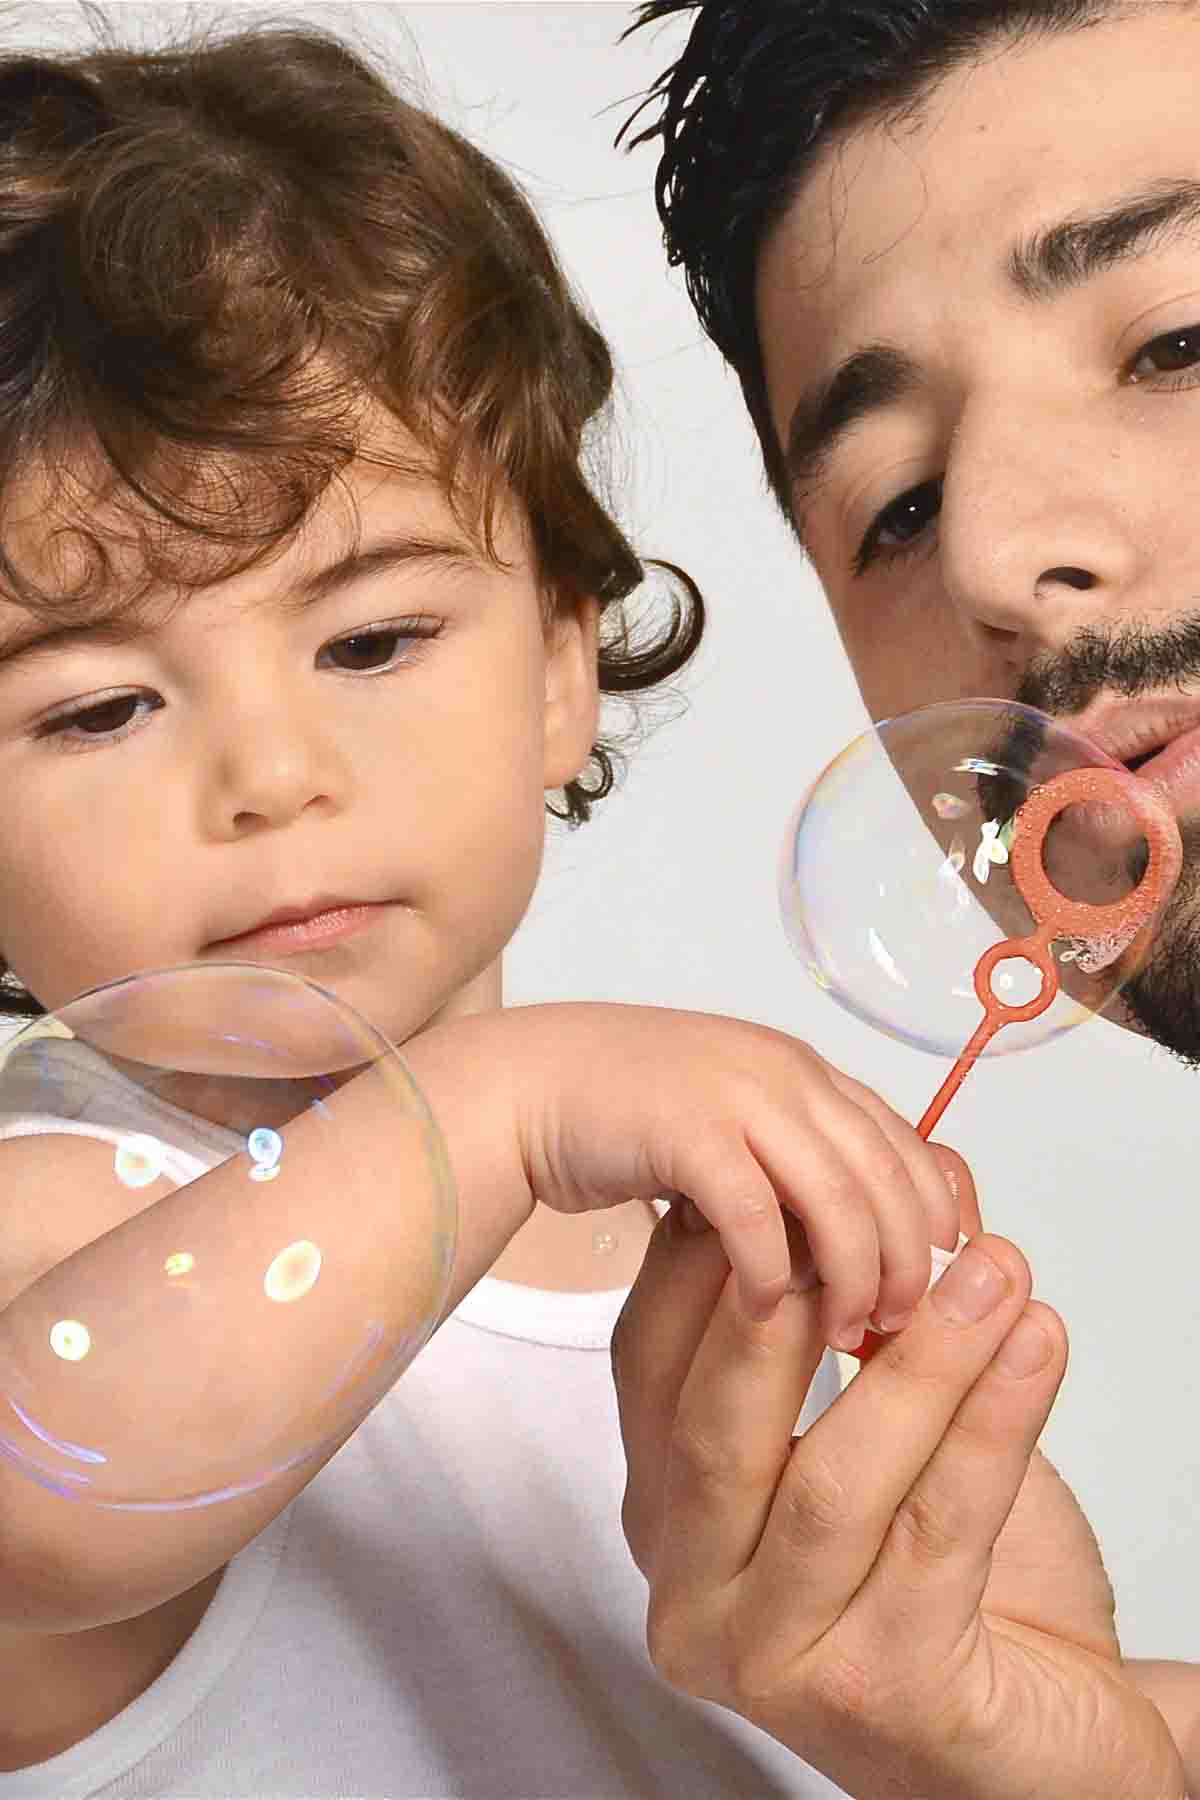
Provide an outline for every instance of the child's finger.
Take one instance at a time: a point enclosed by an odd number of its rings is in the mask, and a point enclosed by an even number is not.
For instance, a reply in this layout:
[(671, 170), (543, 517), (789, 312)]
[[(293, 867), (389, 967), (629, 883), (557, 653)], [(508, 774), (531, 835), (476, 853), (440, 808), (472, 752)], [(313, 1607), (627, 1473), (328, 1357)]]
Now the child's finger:
[[(870, 1116), (904, 1163), (914, 1187), (924, 1206), (929, 1230), (928, 1243), (947, 1249), (953, 1248), (960, 1232), (960, 1204), (955, 1183), (949, 1179), (946, 1163), (917, 1134), (914, 1128), (870, 1088), (837, 1070), (830, 1068), (830, 1079), (840, 1092)], [(967, 1168), (960, 1158), (954, 1158), (960, 1169)]]
[(876, 1309), (906, 1312), (916, 1307), (927, 1285), (930, 1271), (929, 1230), (923, 1204), (902, 1157), (869, 1113), (826, 1080), (808, 1091), (807, 1131), (798, 1139), (793, 1122), (776, 1115), (756, 1129), (753, 1144), (789, 1210), (801, 1220), (825, 1293), (822, 1304), (827, 1340), (836, 1349), (851, 1349), (861, 1342), (865, 1322)]
[(691, 1198), (718, 1232), (736, 1280), (740, 1300), (752, 1317), (768, 1317), (790, 1285), (791, 1256), (779, 1200), (773, 1184), (739, 1131), (716, 1129), (696, 1132), (686, 1144), (675, 1147), (666, 1176), (666, 1186)]
[[(872, 1218), (879, 1248), (879, 1279), (866, 1311), (847, 1314), (848, 1301), (833, 1295), (830, 1312), (838, 1317), (840, 1333), (838, 1348), (849, 1348), (871, 1315), (888, 1320), (905, 1320), (917, 1306), (928, 1285), (930, 1269), (930, 1227), (926, 1203), (892, 1137), (856, 1099), (848, 1098), (835, 1086), (833, 1106), (826, 1127), (859, 1180), (861, 1202)], [(934, 1180), (943, 1186), (940, 1171), (933, 1170)], [(818, 1256), (817, 1265), (823, 1277), (826, 1272)]]
[[(793, 1120), (775, 1119), (758, 1123), (750, 1144), (765, 1170), (781, 1205), (801, 1224), (824, 1294), (820, 1302), (827, 1342), (836, 1349), (851, 1349), (861, 1338), (863, 1325), (877, 1301), (880, 1273), (880, 1239), (877, 1215), (861, 1165), (862, 1155), (851, 1142), (850, 1106), (828, 1085), (821, 1096), (810, 1095), (809, 1115), (801, 1132)], [(891, 1171), (898, 1183), (906, 1179), (878, 1135), (880, 1151), (888, 1154)], [(920, 1255), (919, 1231), (914, 1231), (913, 1261)], [(919, 1204), (909, 1190), (908, 1209), (915, 1216)]]
[(958, 1211), (958, 1230), (968, 1238), (974, 1237), (984, 1230), (975, 1184), (971, 1170), (959, 1153), (947, 1145), (930, 1143), (929, 1148), (938, 1162), (953, 1195)]
[(948, 1237), (950, 1244), (957, 1243), (956, 1204), (937, 1160), (896, 1115), (850, 1082), (846, 1094), (835, 1084), (846, 1115), (835, 1128), (842, 1153), (860, 1172), (865, 1202), (873, 1212), (880, 1245), (880, 1279), (877, 1297), (870, 1314), (883, 1330), (898, 1330), (910, 1320), (930, 1280), (930, 1245)]

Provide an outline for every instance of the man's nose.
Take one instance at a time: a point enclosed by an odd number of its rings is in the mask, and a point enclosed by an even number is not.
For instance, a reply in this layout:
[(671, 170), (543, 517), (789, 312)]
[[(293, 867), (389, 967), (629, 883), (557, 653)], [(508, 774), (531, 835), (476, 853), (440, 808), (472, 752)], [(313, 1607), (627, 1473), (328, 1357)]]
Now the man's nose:
[(1129, 615), (1136, 607), (1145, 564), (1130, 495), (1121, 489), (1121, 463), (1084, 427), (993, 401), (990, 410), (961, 420), (947, 460), (938, 528), (942, 573), (948, 596), (971, 634), (1022, 669), (1037, 652), (1058, 649), (1088, 625)]

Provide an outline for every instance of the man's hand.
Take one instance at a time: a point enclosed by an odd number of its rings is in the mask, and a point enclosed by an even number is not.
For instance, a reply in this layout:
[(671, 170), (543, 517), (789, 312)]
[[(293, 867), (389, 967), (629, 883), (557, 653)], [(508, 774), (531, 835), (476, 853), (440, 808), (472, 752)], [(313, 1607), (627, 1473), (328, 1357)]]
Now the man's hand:
[[(769, 1320), (753, 1320), (736, 1303), (716, 1233), (685, 1233), (673, 1219), (661, 1224), (614, 1338), (614, 1362), (629, 1468), (624, 1527), (650, 1588), (648, 1641), (655, 1664), (676, 1686), (742, 1713), (861, 1800), (1185, 1800), (1181, 1759), (1161, 1715), (1121, 1668), (1112, 1596), (1093, 1535), (1073, 1496), (1035, 1446), (1066, 1369), (1067, 1335), (1058, 1314), (1029, 1298), (1030, 1272), (1018, 1249), (1001, 1237), (979, 1236), (957, 1264), (978, 1296), (990, 1269), (999, 1291), (995, 1308), (972, 1322), (950, 1305), (947, 1277), (802, 1439), (790, 1436), (823, 1349), (816, 1295), (791, 1293)], [(1025, 1373), (1005, 1366), (1004, 1352), (1040, 1339), (1045, 1355)], [(979, 1219), (967, 1194), (963, 1229)]]

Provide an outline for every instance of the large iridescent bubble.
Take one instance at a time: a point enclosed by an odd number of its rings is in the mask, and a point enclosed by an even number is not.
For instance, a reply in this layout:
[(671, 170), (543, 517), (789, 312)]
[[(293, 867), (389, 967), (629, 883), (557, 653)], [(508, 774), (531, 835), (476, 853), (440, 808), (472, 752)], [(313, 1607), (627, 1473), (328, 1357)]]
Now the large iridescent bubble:
[(256, 965), (200, 964), (144, 974), (89, 992), (0, 1046), (0, 1188), (14, 1229), (0, 1293), (0, 1454), (54, 1493), (112, 1508), (165, 1510), (196, 1506), (255, 1489), (282, 1471), (328, 1453), (386, 1391), (430, 1334), (446, 1298), (454, 1253), (456, 1208), (446, 1157), (429, 1113), (394, 1047), (350, 1007), (306, 979)]
[(845, 1008), (896, 1039), (943, 1056), (959, 1058), (993, 1004), (999, 1024), (977, 1051), (979, 1055), (1026, 1049), (1067, 1031), (1107, 1006), (1143, 963), (1179, 871), (1180, 849), (1176, 821), (1151, 788), (1085, 739), (1039, 712), (1009, 702), (983, 699), (929, 706), (882, 722), (858, 738), (825, 769), (793, 814), (784, 843), (780, 901), (789, 938), (815, 981)]

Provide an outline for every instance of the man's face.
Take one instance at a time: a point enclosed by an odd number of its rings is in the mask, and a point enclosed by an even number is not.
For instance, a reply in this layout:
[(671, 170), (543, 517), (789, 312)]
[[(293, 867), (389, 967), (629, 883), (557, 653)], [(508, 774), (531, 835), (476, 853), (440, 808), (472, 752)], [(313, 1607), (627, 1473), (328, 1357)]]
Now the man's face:
[(1169, 763), (1153, 771), (1183, 828), (1188, 862), (1152, 963), (1125, 996), (1139, 1026), (1188, 1059), (1200, 1058), (1200, 447), (1200, 12), (1180, 3), (1023, 45), (999, 44), (974, 65), (947, 76), (907, 121), (868, 123), (829, 147), (763, 248), (759, 266), (758, 317), (773, 423), (794, 475), (793, 510), (873, 718), (968, 694), (1016, 697), (1068, 720), (1120, 759), (1136, 763), (1176, 739)]

